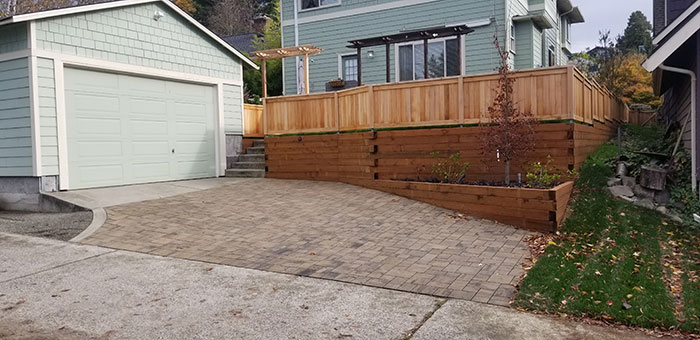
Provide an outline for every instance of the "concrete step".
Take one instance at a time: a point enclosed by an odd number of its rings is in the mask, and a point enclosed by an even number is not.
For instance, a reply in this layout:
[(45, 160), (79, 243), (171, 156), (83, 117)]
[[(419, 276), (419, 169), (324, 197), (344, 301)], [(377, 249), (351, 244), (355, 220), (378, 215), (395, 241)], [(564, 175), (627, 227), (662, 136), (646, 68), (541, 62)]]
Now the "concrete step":
[(233, 163), (231, 169), (259, 169), (264, 170), (265, 168), (265, 162), (235, 162), (237, 163)]
[(265, 142), (264, 139), (256, 139), (254, 140), (253, 141), (253, 147), (257, 147), (261, 146), (263, 147), (265, 146)]
[(250, 147), (246, 149), (246, 154), (264, 154), (265, 152), (265, 147), (263, 146), (261, 147)]
[(265, 176), (265, 170), (253, 169), (230, 169), (226, 170), (226, 177), (249, 178), (264, 178)]
[(238, 161), (241, 162), (264, 162), (265, 160), (265, 155), (263, 154), (242, 154), (241, 156), (240, 154)]

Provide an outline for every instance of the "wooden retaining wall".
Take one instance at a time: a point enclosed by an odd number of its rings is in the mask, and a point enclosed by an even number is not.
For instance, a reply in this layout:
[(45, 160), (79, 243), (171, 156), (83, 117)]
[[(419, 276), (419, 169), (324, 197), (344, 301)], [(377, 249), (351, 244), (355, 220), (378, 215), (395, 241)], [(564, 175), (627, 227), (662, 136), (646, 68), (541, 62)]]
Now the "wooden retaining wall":
[[(479, 138), (480, 127), (444, 128), (366, 132), (316, 135), (301, 135), (274, 137), (266, 137), (267, 177), (280, 178), (337, 181), (348, 179), (411, 180), (430, 178), (434, 158), (430, 153), (437, 152), (445, 156), (459, 151), (463, 160), (471, 163), (466, 176), (467, 181), (503, 181), (503, 164), (496, 161), (496, 154), (489, 159), (482, 155)], [(531, 161), (545, 161), (548, 155), (553, 158), (554, 166), (563, 172), (569, 169), (578, 169), (587, 156), (596, 148), (614, 135), (615, 131), (612, 123), (589, 126), (575, 123), (539, 124), (536, 129), (536, 149), (523, 158), (512, 161), (511, 177), (515, 180), (519, 171), (524, 176)]]

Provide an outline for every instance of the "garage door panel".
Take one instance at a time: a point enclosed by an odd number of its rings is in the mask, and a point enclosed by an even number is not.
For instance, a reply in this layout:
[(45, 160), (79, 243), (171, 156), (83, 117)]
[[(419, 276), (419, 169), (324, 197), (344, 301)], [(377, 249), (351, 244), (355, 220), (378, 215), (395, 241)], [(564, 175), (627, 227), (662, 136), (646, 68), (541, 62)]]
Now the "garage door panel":
[(74, 113), (79, 116), (84, 115), (92, 115), (96, 113), (118, 115), (120, 111), (120, 102), (118, 97), (109, 95), (103, 95), (81, 91), (82, 92), (75, 92), (73, 96), (74, 103), (73, 106)]
[(147, 98), (126, 98), (127, 101), (130, 108), (130, 112), (134, 115), (139, 115), (161, 117), (167, 115), (167, 102), (161, 99)]
[(100, 72), (96, 72), (88, 70), (78, 69), (70, 69), (71, 77), (66, 77), (66, 88), (77, 89), (88, 89), (98, 91), (112, 90), (113, 91), (119, 89), (119, 75), (111, 73)]
[(133, 169), (133, 174), (134, 178), (142, 180), (147, 179), (156, 179), (166, 177), (171, 177), (171, 165), (169, 161), (164, 161), (162, 162), (147, 162), (141, 163), (135, 162), (132, 167)]
[(122, 141), (99, 141), (95, 140), (93, 141), (85, 140), (77, 143), (78, 156), (88, 162), (90, 158), (94, 157), (101, 158), (119, 157), (120, 159), (123, 155)]
[(164, 136), (168, 136), (169, 132), (169, 122), (166, 120), (157, 121), (151, 120), (135, 119), (131, 119), (129, 123), (132, 134), (135, 138), (145, 138), (152, 139), (148, 137), (153, 137), (161, 139)]
[(102, 137), (106, 135), (112, 135), (119, 138), (122, 133), (121, 120), (117, 117), (112, 118), (102, 117), (97, 118), (77, 117), (74, 121), (77, 132), (84, 136), (95, 135)]
[(132, 145), (132, 150), (131, 154), (134, 156), (156, 156), (165, 157), (169, 159), (171, 151), (170, 145), (168, 142), (158, 141), (134, 141), (130, 144)]
[[(122, 75), (102, 76), (102, 72), (67, 69), (66, 74), (66, 99), (70, 187), (74, 189), (81, 188), (207, 177), (216, 176), (214, 129), (215, 113), (214, 87)], [(90, 85), (101, 79), (109, 79), (118, 85), (102, 92), (99, 84)]]
[(83, 166), (79, 167), (78, 175), (80, 176), (81, 180), (85, 185), (98, 184), (98, 185), (107, 184), (117, 185), (121, 183), (124, 176), (124, 166), (121, 164), (101, 164), (103, 165)]

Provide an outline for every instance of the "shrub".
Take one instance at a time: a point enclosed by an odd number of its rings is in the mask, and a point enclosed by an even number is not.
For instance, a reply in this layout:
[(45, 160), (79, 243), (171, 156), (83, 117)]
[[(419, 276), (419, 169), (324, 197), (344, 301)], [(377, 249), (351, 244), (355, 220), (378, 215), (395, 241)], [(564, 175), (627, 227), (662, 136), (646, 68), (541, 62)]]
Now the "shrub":
[(466, 172), (470, 165), (469, 162), (462, 161), (461, 157), (461, 153), (457, 152), (450, 155), (446, 158), (440, 157), (440, 152), (431, 153), (435, 161), (432, 168), (433, 175), (442, 183), (461, 183), (464, 179)]
[[(556, 167), (552, 165), (554, 159), (548, 155), (545, 163), (539, 162), (539, 161), (531, 163), (530, 168), (527, 173), (525, 182), (528, 187), (537, 188), (548, 188), (552, 187), (558, 183), (562, 176), (560, 172)], [(571, 177), (577, 176), (575, 170), (568, 170), (567, 175)]]

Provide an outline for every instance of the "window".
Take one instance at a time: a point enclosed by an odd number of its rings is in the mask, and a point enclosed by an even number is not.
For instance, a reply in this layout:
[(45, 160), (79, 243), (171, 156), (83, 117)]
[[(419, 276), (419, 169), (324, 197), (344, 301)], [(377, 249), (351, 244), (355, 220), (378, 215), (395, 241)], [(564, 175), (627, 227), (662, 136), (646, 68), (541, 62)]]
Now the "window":
[(511, 52), (515, 52), (516, 50), (516, 38), (515, 25), (511, 24), (510, 29), (510, 50)]
[[(436, 78), (448, 76), (456, 76), (461, 74), (460, 67), (459, 42), (457, 38), (442, 40), (434, 40), (428, 42), (428, 78)], [(399, 81), (405, 81), (416, 80), (425, 78), (424, 55), (424, 46), (423, 42), (417, 42), (399, 46), (398, 66)]]
[(554, 66), (557, 64), (556, 59), (556, 55), (554, 49), (554, 47), (550, 45), (548, 49), (548, 66)]
[(357, 55), (347, 55), (345, 56), (341, 56), (341, 76), (343, 80), (348, 81), (357, 81), (358, 75), (358, 70)]
[(566, 32), (566, 41), (569, 42), (571, 41), (571, 24), (567, 19)]
[(317, 8), (325, 6), (340, 4), (340, 0), (299, 0), (301, 5), (301, 9), (303, 10)]

